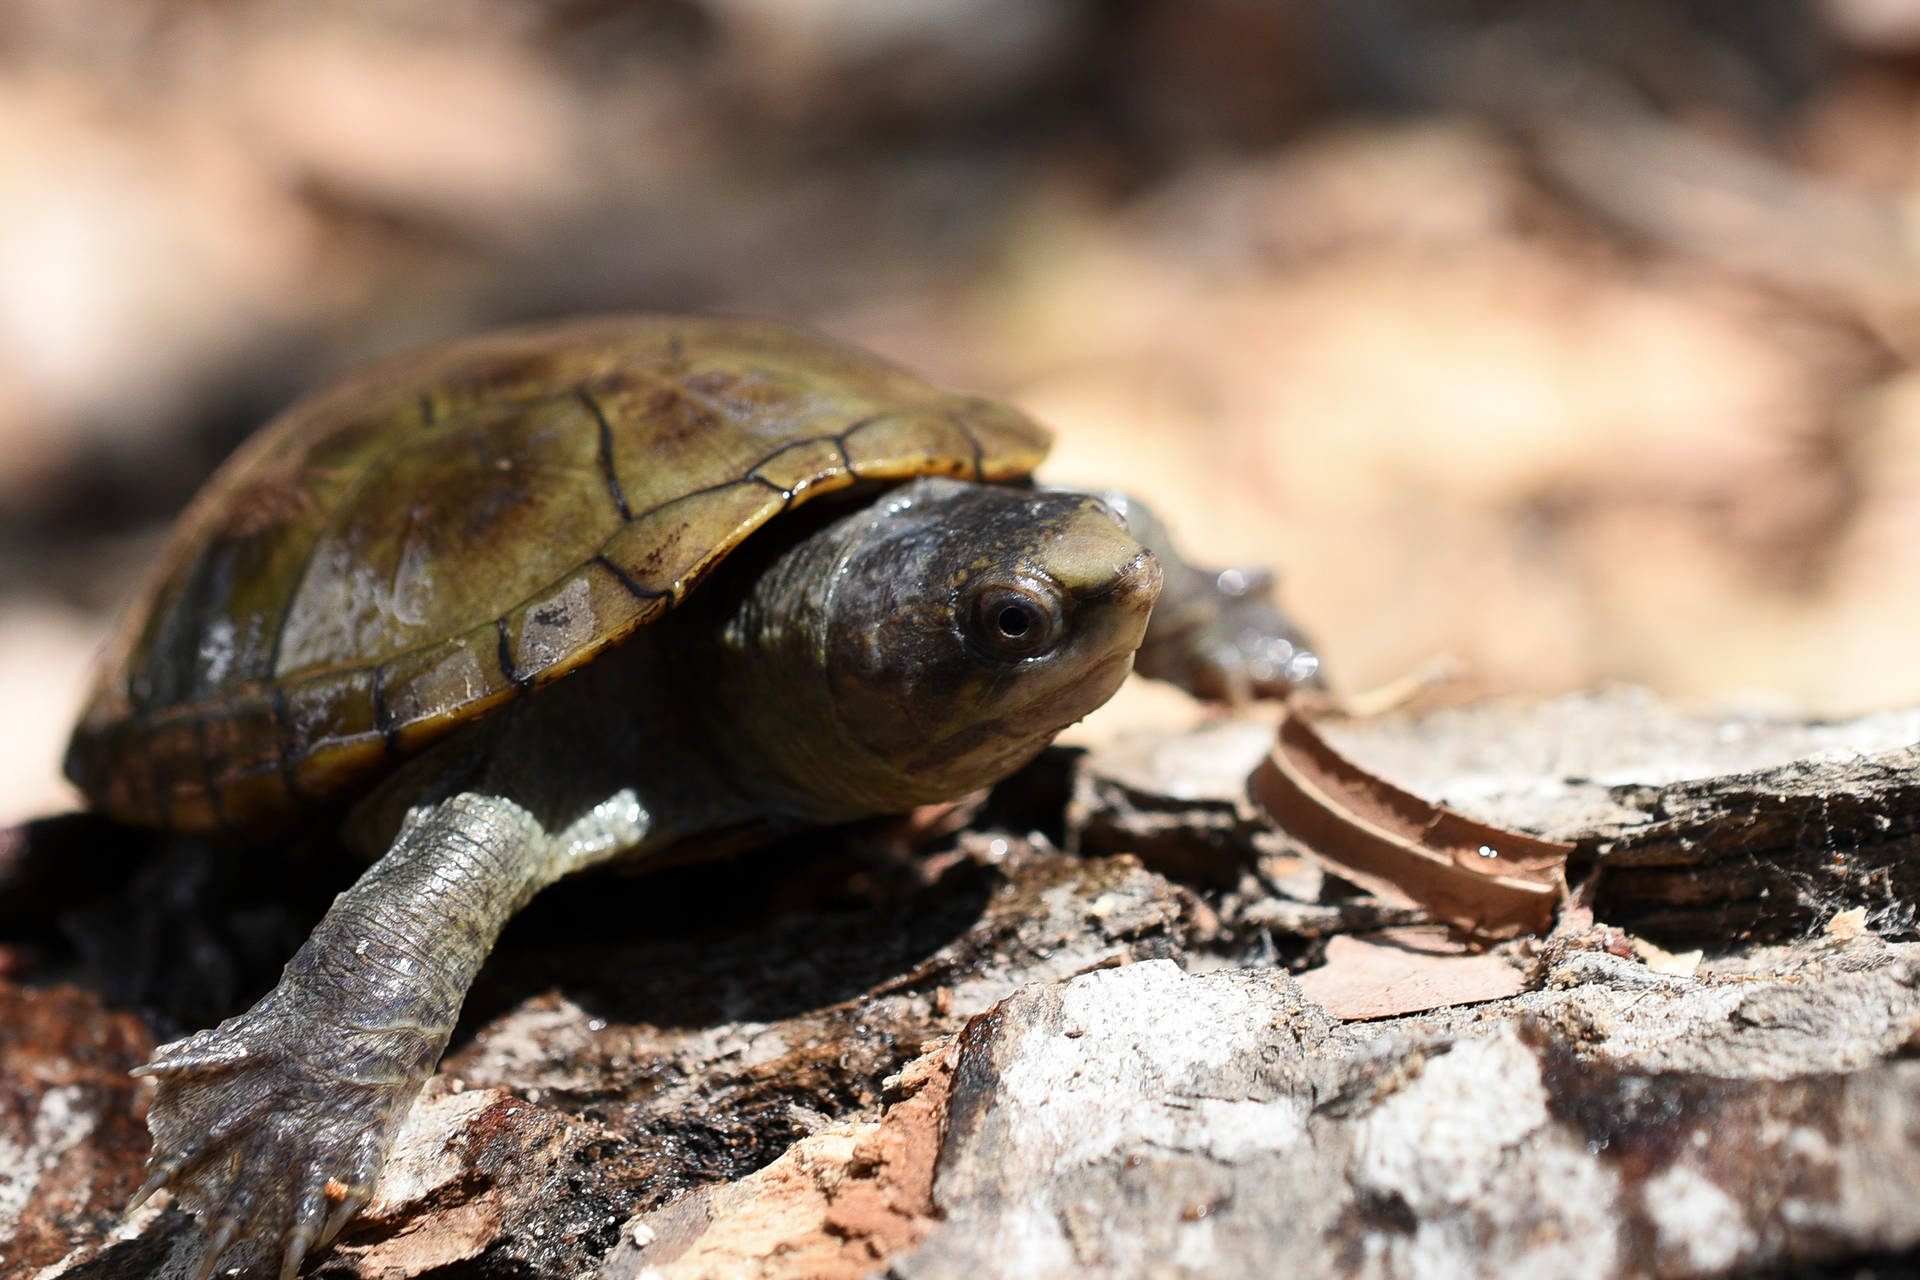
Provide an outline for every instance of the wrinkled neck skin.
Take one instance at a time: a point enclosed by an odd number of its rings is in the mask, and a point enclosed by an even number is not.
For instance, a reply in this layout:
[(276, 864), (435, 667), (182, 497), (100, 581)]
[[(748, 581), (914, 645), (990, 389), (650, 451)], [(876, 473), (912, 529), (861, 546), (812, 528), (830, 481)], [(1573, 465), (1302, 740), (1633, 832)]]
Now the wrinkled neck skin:
[(672, 643), (671, 663), (685, 676), (683, 686), (713, 700), (704, 716), (717, 769), (758, 804), (804, 823), (830, 823), (911, 806), (916, 800), (898, 800), (890, 773), (850, 731), (839, 712), (825, 662), (831, 632), (831, 577), (843, 571), (850, 527), (842, 523), (808, 538), (768, 565), (730, 611), (702, 620), (687, 616), (662, 638)]
[[(715, 740), (733, 777), (757, 776), (768, 800), (808, 822), (833, 822), (957, 798), (1002, 778), (1032, 758), (1063, 728), (1104, 702), (1127, 676), (1158, 586), (1159, 568), (1096, 498), (925, 479), (885, 495), (786, 549), (737, 593), (714, 593), (727, 606), (710, 631), (696, 624), (681, 634), (709, 637), (683, 654), (684, 670), (719, 703), (707, 723), (725, 727)], [(969, 593), (995, 575), (1045, 581), (1065, 599), (1064, 641), (1047, 655), (1013, 663), (988, 660), (963, 635)]]

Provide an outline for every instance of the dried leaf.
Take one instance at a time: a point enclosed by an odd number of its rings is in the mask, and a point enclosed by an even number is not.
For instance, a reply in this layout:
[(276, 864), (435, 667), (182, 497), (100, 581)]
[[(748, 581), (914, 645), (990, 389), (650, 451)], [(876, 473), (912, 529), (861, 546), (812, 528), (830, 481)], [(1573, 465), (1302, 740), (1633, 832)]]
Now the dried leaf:
[(1390, 902), (1424, 908), (1441, 921), (1482, 938), (1501, 938), (1546, 931), (1564, 891), (1564, 865), (1573, 846), (1491, 826), (1419, 798), (1364, 770), (1334, 751), (1296, 710), (1281, 720), (1277, 745), (1249, 779), (1253, 797), (1276, 825), (1302, 842), (1313, 855), (1337, 873)]
[(1442, 928), (1394, 928), (1363, 936), (1341, 935), (1328, 940), (1325, 964), (1299, 976), (1301, 989), (1332, 1016), (1345, 1020), (1373, 1019), (1506, 998), (1520, 993), (1527, 986), (1522, 972), (1504, 956), (1472, 951), (1464, 944), (1450, 940)]

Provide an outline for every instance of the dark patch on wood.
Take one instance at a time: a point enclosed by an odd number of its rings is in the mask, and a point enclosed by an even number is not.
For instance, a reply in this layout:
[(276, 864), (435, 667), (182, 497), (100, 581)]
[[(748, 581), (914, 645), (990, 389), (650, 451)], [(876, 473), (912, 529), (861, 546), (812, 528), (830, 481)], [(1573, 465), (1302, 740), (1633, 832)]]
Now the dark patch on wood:
[(1719, 1110), (1745, 1090), (1742, 1082), (1712, 1076), (1630, 1072), (1604, 1060), (1581, 1058), (1540, 1027), (1529, 1027), (1528, 1038), (1539, 1058), (1550, 1111), (1580, 1134), (1591, 1154), (1628, 1165), (1639, 1177), (1660, 1169), (1694, 1141), (1697, 1129), (1712, 1125)]

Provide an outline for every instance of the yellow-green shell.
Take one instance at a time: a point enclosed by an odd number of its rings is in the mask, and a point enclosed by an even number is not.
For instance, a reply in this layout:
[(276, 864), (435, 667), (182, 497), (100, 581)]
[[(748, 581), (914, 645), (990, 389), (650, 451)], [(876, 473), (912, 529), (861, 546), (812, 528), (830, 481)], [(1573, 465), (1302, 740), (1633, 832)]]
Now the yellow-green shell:
[(398, 761), (524, 690), (550, 682), (660, 617), (752, 530), (789, 506), (856, 482), (942, 474), (996, 482), (1028, 475), (1048, 447), (1045, 432), (1012, 408), (943, 391), (872, 356), (786, 325), (735, 319), (603, 318), (494, 334), (399, 358), (337, 383), (286, 410), (227, 462), (183, 516), (144, 597), (127, 617), (69, 749), (68, 771), (97, 809), (128, 822), (194, 831), (269, 832), (310, 806), (338, 803), (365, 791)]

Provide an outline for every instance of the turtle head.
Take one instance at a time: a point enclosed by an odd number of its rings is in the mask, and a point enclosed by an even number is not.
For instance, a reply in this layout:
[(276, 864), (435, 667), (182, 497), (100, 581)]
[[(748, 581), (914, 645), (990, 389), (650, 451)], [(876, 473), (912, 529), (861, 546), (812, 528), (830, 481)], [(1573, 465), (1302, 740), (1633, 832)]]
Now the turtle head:
[(999, 780), (1035, 756), (1056, 733), (1106, 702), (1129, 673), (1162, 581), (1160, 567), (1102, 500), (1085, 494), (923, 479), (884, 495), (789, 550), (756, 584), (729, 639), (758, 651), (758, 675), (780, 681), (780, 691), (761, 689), (786, 706), (785, 724), (764, 727), (757, 753), (824, 818), (894, 811), (954, 798)]
[(1031, 759), (1054, 735), (1104, 703), (1128, 675), (1160, 586), (1161, 568), (1104, 503), (1087, 495), (923, 479), (880, 504), (863, 536), (853, 539), (828, 599), (825, 658), (835, 708), (849, 738), (865, 749), (876, 777), (909, 804), (953, 798), (998, 780)]

